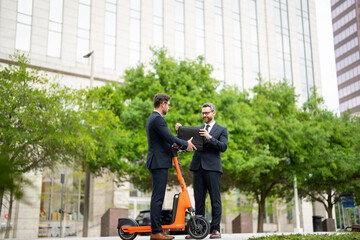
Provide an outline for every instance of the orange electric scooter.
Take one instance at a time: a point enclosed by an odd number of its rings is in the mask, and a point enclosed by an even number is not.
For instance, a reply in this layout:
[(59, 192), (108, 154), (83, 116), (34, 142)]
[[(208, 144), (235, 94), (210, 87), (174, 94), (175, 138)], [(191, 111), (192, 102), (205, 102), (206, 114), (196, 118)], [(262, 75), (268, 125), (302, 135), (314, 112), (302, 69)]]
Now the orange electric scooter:
[[(193, 238), (198, 239), (203, 239), (209, 234), (210, 230), (210, 225), (208, 221), (204, 217), (199, 215), (195, 215), (195, 211), (192, 207), (191, 203), (180, 162), (178, 161), (177, 154), (179, 150), (183, 150), (178, 145), (174, 143), (171, 147), (173, 159), (177, 174), (178, 180), (179, 180), (182, 192), (174, 195), (172, 214), (172, 223), (169, 225), (162, 225), (163, 231), (175, 230), (182, 231), (186, 230)], [(138, 233), (143, 232), (141, 233), (151, 232), (151, 226), (139, 226), (137, 222), (130, 218), (119, 218), (117, 227), (120, 238), (124, 240), (130, 240), (135, 239)], [(187, 209), (191, 213), (191, 218), (185, 227), (185, 215)]]

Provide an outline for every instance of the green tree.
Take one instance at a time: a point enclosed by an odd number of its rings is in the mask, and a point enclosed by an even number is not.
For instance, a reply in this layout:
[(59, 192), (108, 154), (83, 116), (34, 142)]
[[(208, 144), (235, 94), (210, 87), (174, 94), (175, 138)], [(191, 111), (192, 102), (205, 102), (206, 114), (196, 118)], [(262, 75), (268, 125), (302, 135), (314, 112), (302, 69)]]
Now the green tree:
[[(167, 55), (166, 49), (152, 49), (154, 56), (148, 65), (142, 64), (126, 70), (124, 76), (124, 83), (120, 85), (110, 84), (102, 88), (101, 96), (103, 107), (107, 109), (111, 109), (119, 118), (121, 122), (121, 131), (124, 137), (119, 140), (117, 150), (119, 156), (127, 160), (123, 162), (127, 168), (127, 173), (122, 175), (132, 182), (138, 187), (144, 190), (151, 190), (151, 181), (149, 181), (149, 172), (144, 168), (146, 160), (147, 148), (147, 140), (145, 127), (147, 119), (153, 110), (153, 97), (158, 93), (165, 93), (171, 96), (170, 106), (170, 110), (166, 118), (167, 123), (171, 131), (176, 134), (174, 127), (176, 122), (179, 122), (186, 126), (202, 125), (202, 121), (200, 112), (201, 106), (204, 102), (214, 100), (218, 95), (216, 90), (220, 83), (216, 80), (210, 77), (212, 71), (212, 67), (204, 62), (204, 58), (200, 57), (195, 60), (177, 60)], [(180, 155), (186, 170), (190, 161), (192, 154), (188, 153)], [(169, 185), (177, 184), (176, 176), (169, 176)], [(187, 181), (191, 175), (186, 171)]]
[(24, 55), (17, 53), (10, 59), (14, 62), (0, 72), (0, 106), (1, 110), (0, 121), (0, 162), (7, 167), (0, 170), (0, 200), (7, 190), (11, 196), (10, 207), (13, 197), (20, 198), (22, 185), (27, 182), (23, 174), (31, 171), (35, 172), (46, 168), (52, 169), (60, 163), (67, 164), (74, 168), (78, 167), (82, 170), (87, 169), (96, 175), (100, 175), (104, 172), (116, 172), (120, 174), (124, 166), (123, 161), (116, 151), (117, 144), (122, 138), (119, 118), (110, 110), (99, 104), (102, 88), (73, 90), (62, 85), (55, 79), (50, 80), (46, 75), (40, 74), (38, 70), (28, 69), (29, 59)]
[(278, 194), (278, 187), (293, 176), (293, 168), (291, 162), (296, 160), (302, 154), (298, 142), (302, 127), (296, 116), (298, 109), (296, 105), (296, 97), (294, 89), (285, 81), (280, 81), (276, 83), (264, 82), (259, 78), (259, 82), (252, 90), (253, 98), (246, 92), (240, 92), (238, 89), (229, 87), (224, 89), (221, 93), (218, 105), (223, 108), (223, 115), (228, 120), (224, 120), (229, 132), (229, 146), (228, 151), (224, 153), (223, 164), (225, 171), (231, 179), (232, 186), (238, 188), (245, 193), (252, 197), (258, 203), (258, 232), (263, 232), (263, 227), (265, 212), (265, 204), (267, 198)]
[(105, 89), (101, 87), (83, 90), (81, 95), (86, 97), (81, 99), (78, 103), (78, 108), (77, 112), (79, 121), (77, 123), (78, 127), (76, 132), (74, 134), (79, 142), (76, 146), (76, 150), (73, 156), (75, 164), (84, 169), (88, 167), (90, 172), (96, 175), (100, 175), (106, 172), (117, 172), (120, 176), (124, 168), (123, 152), (118, 153), (119, 142), (124, 141), (126, 136), (120, 129), (121, 124), (118, 116), (116, 116), (114, 112), (104, 107), (103, 98)]
[(333, 208), (339, 198), (335, 197), (335, 192), (345, 192), (352, 187), (355, 179), (359, 179), (360, 164), (358, 160), (358, 153), (356, 143), (358, 136), (358, 126), (356, 122), (356, 117), (347, 113), (340, 117), (322, 107), (323, 100), (317, 96), (315, 91), (304, 106), (304, 110), (302, 114), (302, 120), (308, 129), (312, 129), (313, 133), (307, 135), (311, 140), (302, 142), (308, 145), (302, 147), (307, 149), (308, 154), (304, 161), (302, 181), (299, 185), (299, 191), (303, 197), (307, 197), (311, 200), (320, 202), (326, 210), (329, 218), (333, 218)]
[[(1, 171), (1, 178), (5, 180), (0, 185), (1, 200), (3, 194), (8, 190), (11, 196), (10, 201), (10, 206), (12, 206), (12, 196), (21, 197), (21, 187), (26, 181), (22, 174), (32, 171), (40, 170), (46, 167), (50, 168), (60, 162), (66, 163), (72, 161), (72, 153), (77, 140), (72, 133), (76, 131), (76, 112), (71, 109), (75, 100), (73, 92), (68, 88), (62, 86), (54, 81), (49, 81), (45, 75), (41, 75), (38, 70), (31, 70), (27, 69), (29, 61), (25, 55), (17, 53), (10, 57), (13, 62), (1, 70), (0, 75), (0, 159), (7, 168), (6, 172)], [(11, 209), (9, 211), (11, 215)]]

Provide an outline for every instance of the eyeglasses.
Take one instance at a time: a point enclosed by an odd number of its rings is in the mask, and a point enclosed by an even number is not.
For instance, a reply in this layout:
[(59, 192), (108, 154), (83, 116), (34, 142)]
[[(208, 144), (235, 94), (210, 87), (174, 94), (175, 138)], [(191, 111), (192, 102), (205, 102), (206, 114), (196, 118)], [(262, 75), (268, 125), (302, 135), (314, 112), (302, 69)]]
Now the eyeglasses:
[(202, 112), (202, 115), (206, 115), (206, 116), (212, 112), (212, 111), (208, 112)]

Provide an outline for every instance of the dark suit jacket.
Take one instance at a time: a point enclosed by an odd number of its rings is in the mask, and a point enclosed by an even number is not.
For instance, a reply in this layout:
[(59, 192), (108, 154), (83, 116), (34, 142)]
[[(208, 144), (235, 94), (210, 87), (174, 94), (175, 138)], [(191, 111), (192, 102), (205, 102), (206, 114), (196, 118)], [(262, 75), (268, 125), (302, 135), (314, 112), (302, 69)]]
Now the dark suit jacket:
[(172, 168), (172, 161), (171, 146), (174, 142), (181, 146), (188, 146), (187, 141), (178, 138), (173, 135), (167, 125), (165, 120), (159, 112), (153, 111), (148, 119), (146, 124), (146, 128), (148, 144), (148, 153), (145, 168), (149, 169)]
[[(204, 170), (212, 171), (216, 171), (221, 173), (223, 172), (221, 160), (221, 152), (225, 152), (227, 148), (228, 141), (228, 137), (227, 128), (223, 127), (216, 123), (215, 123), (210, 132), (210, 134), (212, 137), (209, 141), (204, 137), (204, 147), (203, 151), (195, 151), (189, 169), (192, 171), (196, 171), (200, 169), (200, 165)], [(204, 125), (198, 128), (203, 130)]]

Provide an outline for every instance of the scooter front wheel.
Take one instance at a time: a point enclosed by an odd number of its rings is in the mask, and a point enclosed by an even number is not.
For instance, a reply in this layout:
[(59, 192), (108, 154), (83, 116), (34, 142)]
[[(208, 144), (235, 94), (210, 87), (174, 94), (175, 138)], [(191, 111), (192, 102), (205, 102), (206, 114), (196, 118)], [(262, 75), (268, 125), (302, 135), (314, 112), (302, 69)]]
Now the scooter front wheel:
[(192, 217), (188, 222), (187, 226), (187, 230), (191, 237), (192, 237), (195, 239), (202, 239), (206, 237), (209, 234), (210, 230), (210, 225), (209, 223), (204, 217), (200, 216), (194, 216), (196, 217)]
[(131, 227), (135, 226), (139, 226), (137, 222), (135, 220), (131, 219), (124, 219), (121, 224), (122, 224), (118, 230), (118, 233), (121, 239), (124, 240), (131, 240), (135, 239), (138, 234), (137, 232), (132, 234), (127, 233), (122, 230), (122, 226), (127, 226)]

